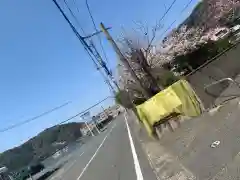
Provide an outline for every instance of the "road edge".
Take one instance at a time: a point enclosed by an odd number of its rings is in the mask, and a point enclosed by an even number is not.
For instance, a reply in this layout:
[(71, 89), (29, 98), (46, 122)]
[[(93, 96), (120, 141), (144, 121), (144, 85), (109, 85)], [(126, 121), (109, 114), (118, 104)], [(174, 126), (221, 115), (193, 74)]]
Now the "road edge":
[(197, 179), (193, 174), (178, 161), (177, 157), (176, 157), (167, 151), (160, 143), (160, 141), (158, 141), (148, 136), (146, 131), (145, 130), (141, 125), (134, 113), (132, 111), (128, 110), (128, 116), (129, 122), (133, 124), (132, 129), (132, 133), (134, 133), (141, 145), (144, 152), (145, 153), (151, 167), (158, 180), (193, 180)]

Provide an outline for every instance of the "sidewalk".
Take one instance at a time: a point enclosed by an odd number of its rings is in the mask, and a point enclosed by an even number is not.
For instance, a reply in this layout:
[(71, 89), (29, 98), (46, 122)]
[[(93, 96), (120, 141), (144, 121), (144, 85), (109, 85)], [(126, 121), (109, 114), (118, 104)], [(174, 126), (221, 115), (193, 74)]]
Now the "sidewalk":
[[(172, 132), (166, 132), (160, 140), (150, 139), (142, 127), (137, 122), (133, 113), (131, 114), (132, 120), (135, 124), (135, 131), (144, 149), (147, 154), (152, 167), (160, 180), (185, 180), (198, 179), (202, 180), (209, 179), (213, 180), (240, 179), (240, 173), (239, 169), (240, 165), (240, 124), (239, 119), (240, 115), (240, 111), (239, 99), (235, 99), (217, 109), (205, 113), (200, 117), (187, 120), (181, 123), (181, 127)], [(211, 145), (214, 141), (220, 141), (220, 145), (213, 149)]]
[(130, 112), (129, 115), (131, 122), (131, 123), (135, 123), (133, 127), (134, 127), (134, 132), (141, 144), (145, 152), (146, 153), (151, 166), (155, 174), (159, 180), (191, 180), (196, 178), (191, 174), (191, 172), (186, 169), (177, 159), (175, 156), (168, 152), (168, 150), (161, 145), (159, 141), (149, 137), (147, 133), (141, 124), (137, 121), (136, 117), (133, 112)]

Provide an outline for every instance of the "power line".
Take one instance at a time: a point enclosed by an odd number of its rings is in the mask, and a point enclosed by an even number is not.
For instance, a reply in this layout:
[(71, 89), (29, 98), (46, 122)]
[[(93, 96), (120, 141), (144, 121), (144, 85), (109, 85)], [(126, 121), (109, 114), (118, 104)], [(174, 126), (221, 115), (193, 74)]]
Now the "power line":
[(173, 0), (169, 7), (168, 8), (163, 15), (159, 21), (159, 22), (163, 20), (168, 13), (176, 2), (178, 0)]
[[(92, 46), (96, 53), (96, 59), (99, 59), (99, 62), (101, 65), (105, 70), (107, 74), (112, 76), (111, 72), (106, 67), (105, 68), (106, 64), (102, 59), (99, 53), (98, 52), (96, 47), (92, 40), (90, 40)], [(81, 26), (80, 23), (69, 6), (66, 0), (64, 0), (65, 4), (73, 17), (78, 24), (85, 35), (86, 35), (85, 31), (84, 30)], [(87, 0), (86, 2), (87, 6), (89, 14), (90, 14), (91, 19), (94, 26), (95, 31), (97, 32), (98, 30), (97, 28), (94, 20), (89, 7), (87, 3)], [(103, 47), (101, 39), (98, 33), (97, 36), (99, 40), (101, 48), (106, 60), (108, 61), (107, 58), (105, 51)], [(73, 1), (76, 6), (78, 12), (80, 13), (79, 8), (78, 9), (77, 5), (75, 1)]]
[[(86, 33), (82, 27), (79, 21), (76, 16), (75, 16), (73, 12), (69, 6), (66, 0), (64, 0), (64, 3), (68, 9), (70, 13), (80, 28), (84, 35), (86, 35)], [(76, 2), (74, 4), (77, 2), (73, 1)], [(79, 9), (78, 10), (79, 12)]]
[[(86, 34), (80, 23), (77, 18), (74, 14), (70, 7), (69, 6), (66, 0), (64, 0), (64, 2), (68, 9), (70, 13), (73, 17), (77, 23), (78, 25), (81, 29), (84, 35), (86, 35)], [(99, 67), (95, 61), (95, 60), (90, 53), (85, 47), (84, 45), (84, 49), (87, 53), (90, 58), (93, 62), (97, 70), (99, 70), (100, 67)], [(72, 29), (74, 32), (74, 33), (78, 38), (82, 44), (83, 39), (79, 34), (78, 36), (78, 32), (74, 30), (75, 28), (73, 29), (71, 25), (70, 25)], [(74, 2), (76, 3), (75, 0)]]
[[(84, 1), (86, 2), (86, 6), (92, 22), (94, 27), (94, 29), (97, 33), (98, 30), (94, 19), (90, 8), (88, 2), (88, 0)], [(102, 41), (100, 36), (98, 33), (97, 35), (100, 45), (101, 48), (106, 61), (109, 62), (105, 51), (103, 47)], [(110, 77), (115, 85), (118, 89), (118, 90), (120, 89), (117, 83), (114, 79), (111, 73), (110, 76)], [(106, 63), (104, 61), (100, 62), (103, 63), (104, 66), (106, 66)], [(92, 48), (97, 48), (95, 47), (94, 47)]]
[[(85, 32), (76, 16), (74, 14), (67, 2), (68, 1), (64, 0), (64, 2), (70, 12), (70, 13), (73, 17), (77, 23), (78, 25), (81, 29), (84, 35), (87, 36), (86, 32)], [(102, 44), (101, 39), (99, 35), (100, 34), (95, 34), (98, 36), (101, 48), (105, 57), (106, 61), (108, 61), (107, 58), (107, 57)], [(89, 15), (90, 14), (92, 22), (93, 22), (94, 26), (96, 32), (98, 32), (98, 30), (95, 23), (92, 15), (88, 6), (87, 4)], [(80, 13), (80, 11), (75, 0), (73, 0), (75, 6), (78, 12)], [(92, 45), (93, 43), (94, 48), (96, 48), (92, 40), (91, 41)], [(85, 2), (87, 3), (87, 1)]]
[(100, 104), (109, 98), (111, 98), (111, 96), (109, 96), (100, 101), (96, 103), (90, 107), (84, 110), (69, 118), (65, 120), (60, 122), (61, 123), (56, 124), (59, 125), (65, 123), (71, 120), (72, 119), (73, 119), (84, 113), (88, 111), (94, 107)]
[(76, 0), (73, 0), (73, 4), (75, 5), (76, 9), (80, 16), (80, 11), (77, 4)]
[[(103, 67), (107, 75), (109, 75), (111, 74), (106, 65), (107, 64), (103, 64), (100, 56), (96, 50), (97, 49), (92, 50), (91, 48), (84, 39), (78, 32), (71, 22), (70, 21), (66, 15), (63, 11), (59, 4), (58, 4), (56, 0), (52, 0), (55, 5), (69, 25), (74, 33), (81, 43), (83, 45), (84, 49), (87, 53), (91, 59), (94, 63), (94, 64), (97, 68), (97, 71), (99, 68), (96, 62), (93, 57), (98, 61), (100, 61), (100, 66)], [(110, 83), (107, 77), (106, 79), (104, 75), (105, 80), (109, 86)], [(109, 88), (113, 88), (112, 86)], [(93, 46), (94, 48), (94, 45)], [(113, 90), (114, 92), (114, 89)]]
[[(57, 7), (61, 14), (62, 14), (64, 18), (67, 22), (83, 46), (85, 50), (90, 57), (91, 59), (94, 63), (96, 66), (96, 62), (97, 61), (104, 70), (107, 76), (106, 78), (105, 76), (103, 76), (105, 80), (105, 81), (110, 88), (111, 88), (114, 93), (115, 91), (110, 82), (108, 78), (107, 77), (111, 77), (110, 78), (116, 86), (118, 89), (118, 86), (112, 75), (112, 73), (108, 68), (106, 64), (102, 59), (95, 46), (91, 40), (90, 41), (91, 46), (88, 45), (84, 38), (80, 35), (76, 29), (70, 21), (57, 2), (56, 0), (52, 0)], [(97, 70), (99, 70), (99, 67), (97, 67)], [(67, 7), (71, 10), (69, 6)], [(94, 58), (97, 60), (95, 61)], [(73, 12), (72, 13), (74, 16)]]
[[(64, 2), (68, 9), (70, 13), (73, 17), (74, 18), (78, 25), (81, 29), (84, 35), (86, 35), (86, 33), (82, 27), (80, 23), (69, 6), (66, 0), (64, 0)], [(98, 66), (95, 60), (90, 53), (85, 47), (84, 45), (84, 48), (90, 58), (93, 62), (97, 70), (99, 70), (100, 67)], [(77, 38), (78, 36), (75, 32), (75, 35), (77, 35)], [(81, 39), (83, 40), (82, 36)], [(75, 0), (74, 3), (76, 3)]]
[(72, 102), (69, 102), (65, 103), (61, 105), (50, 110), (46, 111), (45, 112), (41, 114), (26, 120), (15, 124), (5, 128), (1, 129), (0, 128), (0, 133), (2, 133), (18, 127), (31, 122), (42, 117), (51, 113), (71, 103)]
[[(189, 6), (192, 2), (194, 0), (192, 0), (188, 1), (188, 2), (180, 12), (178, 16), (178, 17), (182, 15), (182, 14)], [(171, 29), (173, 25), (177, 20), (177, 17), (167, 28), (160, 36), (160, 38), (169, 30)]]
[[(88, 0), (84, 1), (86, 2), (86, 6), (92, 22), (94, 27), (95, 31), (98, 31), (96, 24), (91, 11), (88, 3)], [(99, 42), (101, 48), (106, 61), (109, 62), (105, 51), (103, 47), (102, 41), (100, 36), (98, 33), (97, 35)]]

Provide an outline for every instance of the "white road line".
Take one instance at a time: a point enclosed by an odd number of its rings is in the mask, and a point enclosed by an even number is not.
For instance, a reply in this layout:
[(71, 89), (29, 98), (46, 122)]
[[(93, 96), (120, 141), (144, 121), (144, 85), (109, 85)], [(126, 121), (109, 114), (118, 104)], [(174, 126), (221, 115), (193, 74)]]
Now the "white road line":
[(85, 153), (83, 152), (78, 156), (80, 157)]
[[(72, 165), (70, 165), (65, 169), (64, 173), (65, 173), (70, 170), (71, 167), (75, 164), (77, 160), (75, 160), (70, 164)], [(80, 157), (85, 153), (83, 152), (78, 156)]]
[(136, 151), (132, 137), (131, 132), (129, 127), (128, 122), (126, 115), (126, 111), (124, 114), (124, 116), (127, 128), (129, 139), (132, 152), (134, 162), (135, 170), (137, 178), (137, 180), (143, 180), (143, 177), (139, 161), (137, 155)]
[(54, 180), (54, 179), (62, 177), (64, 173), (68, 172), (72, 166), (76, 163), (77, 160), (74, 160), (65, 170), (64, 168), (60, 170), (57, 174), (50, 179), (50, 180)]
[(84, 173), (87, 169), (90, 164), (95, 157), (102, 146), (109, 135), (112, 131), (113, 129), (116, 125), (115, 123), (110, 130), (104, 138), (100, 145), (99, 145), (97, 149), (89, 161), (83, 169), (81, 173), (77, 179), (77, 180), (81, 180), (80, 179), (83, 175)]
[[(62, 171), (61, 171), (50, 179), (51, 180), (56, 179), (54, 178), (59, 178), (61, 176), (65, 173), (69, 171), (73, 165), (78, 161), (76, 160), (74, 160), (66, 169), (62, 169)], [(85, 153), (83, 152), (78, 156), (80, 157)]]

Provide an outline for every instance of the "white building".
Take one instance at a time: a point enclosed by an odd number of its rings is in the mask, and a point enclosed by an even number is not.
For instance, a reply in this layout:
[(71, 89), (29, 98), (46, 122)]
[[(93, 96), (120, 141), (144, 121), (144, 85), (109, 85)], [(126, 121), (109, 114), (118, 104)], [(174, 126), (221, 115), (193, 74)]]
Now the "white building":
[(218, 40), (226, 38), (231, 32), (231, 30), (229, 28), (225, 27), (221, 27), (217, 28), (211, 31), (209, 37), (212, 41), (218, 41)]

